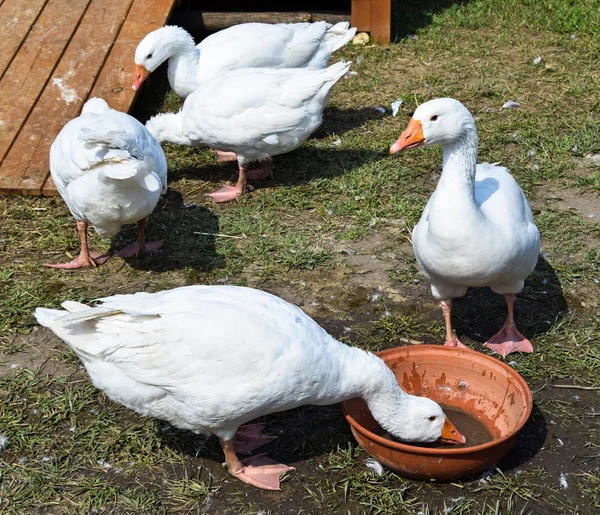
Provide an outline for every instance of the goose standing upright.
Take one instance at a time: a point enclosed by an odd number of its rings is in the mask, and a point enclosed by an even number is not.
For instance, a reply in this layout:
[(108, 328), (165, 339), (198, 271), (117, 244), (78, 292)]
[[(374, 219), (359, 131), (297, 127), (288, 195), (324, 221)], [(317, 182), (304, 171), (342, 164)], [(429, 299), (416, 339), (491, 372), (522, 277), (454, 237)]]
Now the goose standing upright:
[[(308, 404), (325, 405), (360, 396), (384, 429), (402, 440), (431, 442), (441, 438), (460, 443), (466, 440), (447, 419), (439, 405), (429, 399), (406, 394), (400, 387), (392, 371), (375, 355), (343, 344), (330, 336), (299, 308), (265, 292), (245, 287), (195, 285), (154, 293), (140, 293), (106, 297), (95, 307), (67, 301), (62, 304), (66, 311), (36, 308), (36, 320), (66, 342), (81, 359), (95, 386), (103, 390), (110, 398), (143, 415), (165, 420), (179, 428), (218, 436), (223, 449), (229, 472), (246, 483), (269, 490), (279, 489), (280, 474), (292, 470), (261, 455), (239, 460), (236, 453), (243, 449), (249, 452), (274, 438), (260, 435), (254, 425), (237, 430), (243, 424), (258, 417)], [(252, 441), (243, 442), (249, 432)]]
[(81, 242), (81, 250), (79, 256), (69, 263), (44, 265), (54, 268), (70, 269), (97, 266), (108, 259), (107, 255), (100, 256), (88, 250), (87, 229), (90, 223), (102, 237), (113, 237), (123, 225), (138, 222), (138, 242), (126, 247), (117, 253), (122, 257), (137, 256), (142, 250), (151, 251), (160, 247), (160, 242), (144, 243), (145, 219), (154, 209), (161, 195), (167, 188), (167, 162), (161, 147), (141, 123), (127, 114), (112, 110), (102, 98), (92, 98), (85, 103), (80, 116), (67, 123), (54, 141), (50, 151), (50, 171), (59, 193), (75, 218)]
[(453, 99), (443, 98), (426, 102), (417, 108), (407, 128), (390, 149), (391, 153), (424, 145), (439, 144), (443, 146), (443, 170), (437, 186), (412, 234), (413, 249), (419, 266), (430, 281), (433, 296), (440, 300), (446, 323), (446, 346), (464, 346), (452, 331), (451, 320), (452, 298), (463, 296), (469, 287), (488, 286), (495, 292), (505, 296), (508, 312), (506, 321), (502, 329), (486, 342), (487, 346), (504, 357), (511, 352), (533, 352), (532, 344), (517, 329), (513, 319), (514, 296), (522, 290), (526, 278), (535, 268), (540, 251), (540, 238), (526, 197), (507, 169), (487, 163), (477, 164), (478, 138), (474, 120), (464, 105)]
[(190, 33), (177, 26), (165, 26), (147, 34), (137, 47), (135, 54), (135, 72), (132, 87), (137, 90), (150, 73), (168, 59), (168, 77), (171, 88), (180, 97), (184, 99), (202, 83), (213, 80), (234, 69), (247, 68), (325, 68), (332, 53), (349, 42), (357, 31), (346, 22), (341, 22), (334, 25), (322, 21), (314, 23), (277, 24), (249, 23), (232, 26), (209, 36), (196, 46)]
[[(338, 62), (325, 69), (287, 69), (247, 68), (230, 72), (211, 82), (202, 84), (187, 98), (179, 112), (156, 115), (148, 120), (146, 127), (159, 142), (169, 142), (190, 146), (207, 146), (219, 150), (235, 152), (238, 158), (239, 178), (235, 187), (227, 186), (209, 195), (218, 203), (235, 199), (245, 193), (247, 179), (261, 179), (272, 177), (271, 156), (282, 154), (296, 149), (321, 125), (323, 111), (328, 101), (331, 88), (349, 70), (350, 62)], [(249, 164), (254, 161), (263, 162), (260, 170), (249, 170)]]

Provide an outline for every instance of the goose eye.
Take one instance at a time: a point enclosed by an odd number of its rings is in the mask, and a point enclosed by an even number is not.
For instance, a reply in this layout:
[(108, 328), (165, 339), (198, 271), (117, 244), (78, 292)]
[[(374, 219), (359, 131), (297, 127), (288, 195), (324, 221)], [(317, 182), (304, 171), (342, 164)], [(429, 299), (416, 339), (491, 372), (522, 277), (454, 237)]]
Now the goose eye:
[(432, 116), (431, 116), (430, 120), (432, 121), (436, 121), (438, 119), (438, 115), (434, 115)]
[(432, 416), (428, 418), (430, 419), (429, 420), (433, 422), (434, 421), (436, 420), (436, 416)]
[(147, 59), (151, 59), (153, 55), (152, 54), (153, 53), (148, 54), (146, 57)]

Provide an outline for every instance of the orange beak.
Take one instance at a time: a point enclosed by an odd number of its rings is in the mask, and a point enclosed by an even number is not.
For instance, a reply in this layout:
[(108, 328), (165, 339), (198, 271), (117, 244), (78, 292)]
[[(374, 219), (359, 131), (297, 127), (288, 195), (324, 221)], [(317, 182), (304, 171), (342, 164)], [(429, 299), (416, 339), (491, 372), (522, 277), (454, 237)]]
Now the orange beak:
[(423, 145), (425, 142), (425, 138), (423, 134), (421, 122), (412, 118), (411, 119), (406, 129), (402, 133), (400, 137), (389, 149), (390, 154), (395, 154), (395, 153), (405, 149), (414, 148)]
[(466, 443), (466, 439), (456, 428), (450, 421), (447, 417), (442, 430), (442, 433), (440, 439), (445, 443), (453, 443), (462, 444)]
[(134, 79), (132, 84), (132, 88), (135, 92), (139, 89), (141, 85), (150, 73), (144, 66), (140, 64), (136, 64), (135, 69), (134, 75)]

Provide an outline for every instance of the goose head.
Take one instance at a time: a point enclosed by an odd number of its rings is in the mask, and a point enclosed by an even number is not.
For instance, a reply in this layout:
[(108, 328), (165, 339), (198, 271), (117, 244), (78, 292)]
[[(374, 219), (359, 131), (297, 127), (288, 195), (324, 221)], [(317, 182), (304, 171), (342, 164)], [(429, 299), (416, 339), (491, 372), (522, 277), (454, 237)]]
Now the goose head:
[(104, 99), (97, 97), (93, 97), (88, 99), (84, 105), (80, 114), (97, 113), (103, 113), (109, 111), (110, 107)]
[(472, 116), (463, 104), (455, 99), (447, 98), (442, 98), (429, 101), (419, 106), (415, 111), (407, 127), (402, 133), (400, 137), (390, 148), (390, 155), (400, 151), (425, 145), (440, 144), (443, 146), (451, 145), (462, 139), (466, 133), (470, 133), (475, 130), (475, 124)]
[(400, 440), (410, 442), (434, 442), (440, 440), (445, 443), (465, 443), (466, 439), (447, 418), (439, 404), (428, 398), (411, 395), (407, 395), (403, 400), (405, 404), (398, 413), (394, 413), (395, 407), (388, 405), (389, 413), (385, 415), (381, 413), (373, 414), (383, 428)]
[(132, 85), (133, 90), (137, 91), (146, 78), (164, 62), (172, 56), (183, 51), (193, 49), (195, 45), (192, 36), (186, 31), (180, 27), (174, 26), (166, 26), (158, 29), (147, 34), (137, 46), (135, 54), (135, 66), (134, 79)]

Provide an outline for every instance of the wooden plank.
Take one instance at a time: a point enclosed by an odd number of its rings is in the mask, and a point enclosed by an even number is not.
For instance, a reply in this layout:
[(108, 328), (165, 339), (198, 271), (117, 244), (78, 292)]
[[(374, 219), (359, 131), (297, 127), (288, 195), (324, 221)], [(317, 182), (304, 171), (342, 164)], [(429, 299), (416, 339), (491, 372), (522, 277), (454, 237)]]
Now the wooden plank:
[(131, 0), (92, 0), (77, 30), (25, 125), (19, 134), (0, 168), (0, 192), (39, 195), (48, 175), (48, 152), (54, 138), (66, 122), (78, 115), (83, 102), (88, 96), (119, 30), (131, 5)]
[(32, 25), (35, 21), (42, 10), (47, 0), (29, 0), (25, 2), (21, 0), (5, 0), (0, 6), (0, 78), (4, 74), (28, 33)]
[(357, 28), (357, 32), (369, 32), (371, 29), (371, 0), (352, 0), (351, 7), (351, 25)]
[(90, 97), (98, 96), (104, 98), (111, 108), (128, 113), (133, 106), (136, 94), (131, 87), (134, 73), (134, 56), (136, 47), (146, 34), (164, 25), (168, 19), (174, 6), (174, 0), (135, 0), (124, 23), (108, 58), (91, 92)]
[(391, 0), (371, 0), (371, 8), (370, 19), (371, 27), (370, 31), (372, 39), (383, 45), (388, 45), (390, 42), (391, 20)]
[(48, 174), (47, 178), (42, 188), (41, 194), (44, 196), (55, 196), (59, 195), (58, 191), (56, 187), (50, 174)]
[(47, 83), (88, 5), (91, 0), (49, 0), (44, 10), (41, 14), (0, 82), (0, 97), (2, 104), (2, 129), (0, 133), (0, 164), (4, 158), (18, 132), (26, 121), (37, 100)]

